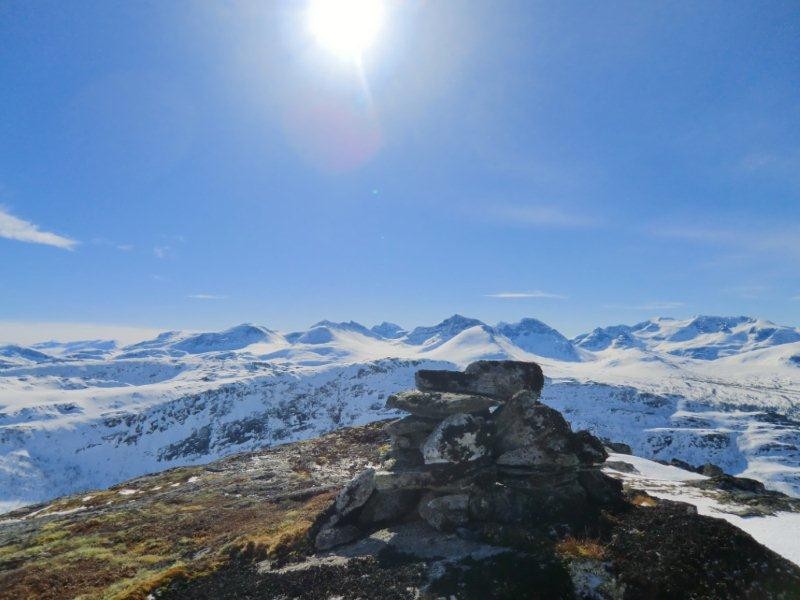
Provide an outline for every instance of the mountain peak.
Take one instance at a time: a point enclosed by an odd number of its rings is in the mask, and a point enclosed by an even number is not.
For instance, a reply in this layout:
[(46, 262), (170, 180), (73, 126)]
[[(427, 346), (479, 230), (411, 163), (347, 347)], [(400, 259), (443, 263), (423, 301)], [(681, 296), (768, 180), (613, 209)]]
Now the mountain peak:
[(526, 352), (549, 358), (573, 362), (579, 361), (580, 357), (573, 344), (559, 332), (538, 319), (528, 317), (522, 319), (516, 323), (509, 323), (499, 322), (495, 329), (498, 333), (509, 339), (512, 343)]
[(389, 339), (396, 339), (401, 337), (407, 333), (402, 327), (394, 323), (386, 321), (372, 327), (371, 331), (384, 338)]
[(477, 326), (487, 326), (481, 321), (476, 319), (465, 317), (459, 314), (455, 314), (434, 326), (418, 327), (411, 331), (405, 338), (406, 342), (415, 345), (421, 345), (432, 346), (441, 344), (467, 329)]

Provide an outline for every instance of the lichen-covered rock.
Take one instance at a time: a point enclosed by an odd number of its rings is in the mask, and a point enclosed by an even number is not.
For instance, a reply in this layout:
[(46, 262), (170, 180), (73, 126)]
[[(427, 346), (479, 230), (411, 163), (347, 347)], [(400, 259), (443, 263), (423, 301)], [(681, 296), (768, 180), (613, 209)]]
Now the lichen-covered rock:
[(418, 390), (476, 394), (489, 396), (502, 400), (508, 399), (520, 391), (530, 391), (537, 395), (541, 392), (545, 380), (542, 371), (537, 363), (517, 361), (483, 361), (472, 362), (463, 372), (437, 370), (419, 370), (415, 375), (415, 380)]
[(489, 397), (470, 394), (412, 391), (403, 392), (389, 396), (386, 403), (386, 408), (403, 410), (420, 417), (440, 419), (459, 413), (477, 413), (485, 411), (497, 405), (497, 401)]
[(435, 474), (429, 470), (422, 468), (416, 469), (406, 469), (395, 471), (376, 471), (374, 477), (375, 489), (379, 491), (386, 491), (402, 489), (424, 489), (436, 485), (439, 481)]
[(443, 420), (429, 436), (422, 447), (422, 453), (426, 464), (441, 463), (466, 463), (491, 455), (492, 436), (483, 418), (461, 413), (453, 415)]
[(342, 526), (330, 526), (322, 528), (317, 535), (315, 539), (315, 546), (318, 550), (323, 551), (348, 543), (358, 538), (362, 533), (360, 529), (353, 525), (344, 525)]
[(418, 450), (439, 422), (434, 419), (430, 419), (411, 415), (389, 423), (384, 427), (384, 431), (390, 435), (392, 448), (400, 450)]
[(420, 432), (429, 433), (437, 426), (439, 420), (410, 415), (391, 422), (384, 426), (384, 431), (391, 436), (415, 434)]
[(419, 514), (426, 522), (439, 531), (451, 531), (468, 523), (469, 519), (469, 496), (465, 494), (452, 494), (440, 496), (426, 495), (419, 504)]
[(535, 395), (530, 392), (520, 392), (504, 405), (495, 419), (497, 465), (552, 467), (571, 467), (580, 463), (578, 457), (574, 450), (574, 436), (568, 424), (559, 412), (538, 402)]
[(602, 442), (588, 431), (584, 430), (580, 430), (573, 434), (573, 449), (581, 463), (588, 465), (603, 463), (608, 457), (608, 454)]
[(375, 488), (375, 469), (368, 468), (361, 473), (347, 484), (337, 496), (334, 504), (335, 510), (335, 514), (339, 519), (343, 518), (366, 503)]

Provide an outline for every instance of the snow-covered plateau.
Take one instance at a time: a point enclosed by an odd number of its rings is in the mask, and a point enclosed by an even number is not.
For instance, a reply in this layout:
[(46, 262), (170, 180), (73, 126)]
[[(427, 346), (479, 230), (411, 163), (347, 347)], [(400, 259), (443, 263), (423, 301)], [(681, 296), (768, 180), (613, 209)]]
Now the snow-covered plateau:
[(241, 325), (225, 331), (205, 333), (165, 332), (155, 339), (123, 347), (110, 340), (0, 346), (0, 509), (4, 510), (87, 489), (101, 488), (142, 474), (210, 460), (228, 454), (315, 436), (341, 426), (359, 424), (395, 415), (383, 407), (388, 394), (413, 386), (413, 373), (420, 368), (462, 368), (473, 360), (510, 358), (540, 362), (548, 379), (541, 400), (564, 413), (575, 429), (588, 429), (604, 439), (629, 444), (637, 456), (661, 460), (676, 458), (692, 464), (715, 463), (729, 473), (758, 479), (770, 488), (800, 497), (800, 329), (747, 317), (697, 317), (685, 320), (657, 318), (636, 325), (600, 328), (570, 340), (535, 318), (493, 326), (457, 315), (437, 325), (406, 330), (389, 322), (370, 328), (354, 323), (321, 322), (304, 331), (284, 333), (253, 325)]

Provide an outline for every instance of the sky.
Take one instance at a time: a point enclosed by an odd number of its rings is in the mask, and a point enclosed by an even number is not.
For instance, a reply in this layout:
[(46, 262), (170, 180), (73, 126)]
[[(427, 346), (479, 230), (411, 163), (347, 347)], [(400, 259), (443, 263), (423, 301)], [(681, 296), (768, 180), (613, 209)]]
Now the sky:
[(584, 2), (385, 0), (377, 37), (357, 58), (333, 53), (311, 29), (307, 1), (161, 2), (5, 0), (0, 9), (0, 330), (18, 335), (91, 337), (108, 330), (218, 329), (249, 321), (282, 330), (300, 329), (322, 319), (431, 325), (456, 312), (491, 322), (535, 316), (571, 336), (601, 325), (638, 322), (653, 316), (751, 315), (800, 326), (800, 2)]

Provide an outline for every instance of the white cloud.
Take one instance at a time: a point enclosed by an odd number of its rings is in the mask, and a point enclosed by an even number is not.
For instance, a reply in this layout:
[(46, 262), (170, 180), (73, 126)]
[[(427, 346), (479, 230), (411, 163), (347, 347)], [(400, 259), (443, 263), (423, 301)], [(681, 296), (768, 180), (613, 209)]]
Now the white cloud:
[(792, 297), (791, 299), (796, 301), (800, 301), (800, 294), (797, 295)]
[(485, 295), (488, 297), (502, 299), (524, 299), (528, 298), (561, 299), (566, 299), (568, 296), (541, 291), (532, 291), (530, 292), (501, 292)]
[(600, 221), (590, 215), (582, 214), (578, 211), (568, 211), (558, 207), (545, 205), (510, 205), (493, 206), (489, 208), (489, 215), (498, 221), (512, 225), (528, 227), (588, 228), (600, 225)]
[(202, 293), (196, 294), (191, 294), (187, 297), (191, 299), (210, 300), (221, 300), (229, 298), (227, 295), (222, 295)]
[(18, 241), (48, 245), (69, 250), (73, 250), (78, 243), (76, 240), (50, 232), (40, 230), (38, 226), (32, 223), (16, 217), (12, 215), (4, 208), (0, 205), (0, 237)]
[(627, 305), (613, 304), (605, 305), (605, 308), (609, 309), (630, 310), (640, 310), (644, 311), (661, 310), (667, 310), (676, 309), (685, 306), (685, 303), (681, 302), (665, 301), (655, 301), (637, 305)]

